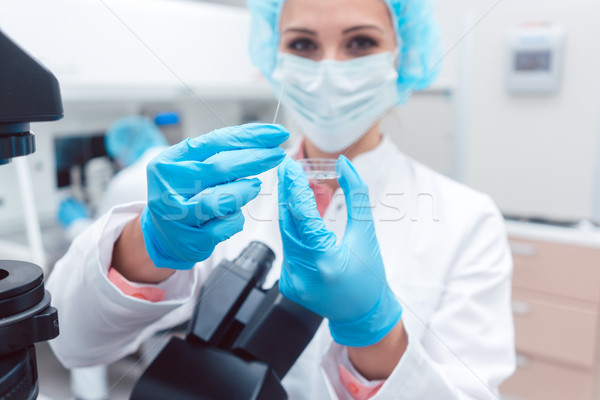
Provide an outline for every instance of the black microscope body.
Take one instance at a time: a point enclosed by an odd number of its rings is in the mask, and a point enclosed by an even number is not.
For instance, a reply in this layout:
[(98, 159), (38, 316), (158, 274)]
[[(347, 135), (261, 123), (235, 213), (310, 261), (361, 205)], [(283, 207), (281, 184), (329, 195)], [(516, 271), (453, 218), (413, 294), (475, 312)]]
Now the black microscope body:
[[(39, 266), (21, 261), (0, 260), (0, 400), (27, 400), (36, 398), (39, 390), (34, 343), (54, 339), (59, 333), (57, 310), (50, 305), (51, 299), (49, 292), (44, 289), (43, 272)], [(7, 164), (15, 157), (28, 155), (35, 151), (35, 136), (30, 131), (30, 122), (51, 121), (62, 118), (63, 111), (59, 85), (54, 75), (11, 41), (4, 33), (0, 30), (0, 165)]]
[(287, 395), (280, 382), (308, 344), (321, 324), (322, 317), (289, 300), (281, 295), (277, 285), (265, 291), (261, 287), (275, 257), (272, 251), (265, 245), (259, 242), (251, 242), (233, 262), (225, 260), (221, 262), (204, 283), (185, 339), (173, 338), (149, 367), (138, 382), (131, 396), (131, 400), (152, 400), (167, 399), (190, 400), (280, 400), (287, 399)]

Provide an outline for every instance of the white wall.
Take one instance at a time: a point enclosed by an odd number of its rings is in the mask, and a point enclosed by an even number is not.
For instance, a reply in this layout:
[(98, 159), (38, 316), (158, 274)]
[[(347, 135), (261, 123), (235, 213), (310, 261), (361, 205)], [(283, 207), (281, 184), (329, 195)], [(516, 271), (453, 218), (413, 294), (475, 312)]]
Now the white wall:
[(397, 108), (387, 117), (382, 122), (381, 128), (383, 133), (390, 136), (392, 140), (402, 152), (417, 160), (426, 164), (437, 171), (449, 176), (454, 176), (454, 135), (455, 107), (451, 91), (428, 91), (414, 93), (409, 101), (402, 106)]
[[(460, 81), (463, 74), (465, 61), (468, 57), (469, 43), (466, 39), (476, 34), (478, 26), (485, 21), (485, 17), (497, 2), (497, 0), (438, 0), (435, 5), (436, 16), (442, 32), (442, 38), (444, 51), (441, 55), (441, 65), (440, 74), (429, 90), (422, 92), (415, 92), (406, 104), (396, 109), (383, 123), (383, 129), (393, 140), (404, 153), (442, 173), (462, 181), (465, 166), (462, 157), (465, 145), (464, 118), (460, 117), (466, 107), (461, 107), (461, 89), (465, 83)], [(467, 15), (471, 15), (471, 21), (467, 21)]]
[[(445, 55), (441, 75), (435, 86), (448, 89), (450, 97), (445, 107), (441, 96), (416, 95), (397, 112), (406, 123), (398, 123), (394, 139), (407, 154), (481, 191), (489, 193), (506, 214), (562, 219), (600, 218), (600, 197), (600, 164), (597, 160), (600, 152), (600, 58), (596, 42), (600, 35), (600, 2), (588, 0), (437, 0), (436, 11), (444, 36)], [(517, 96), (507, 93), (505, 82), (508, 59), (507, 38), (509, 28), (517, 24), (542, 21), (561, 24), (567, 32), (561, 88), (555, 95)], [(599, 183), (593, 184), (596, 176)]]
[(201, 97), (229, 96), (258, 91), (266, 86), (250, 62), (247, 49), (247, 36), (250, 14), (242, 8), (181, 0), (65, 0), (3, 0), (0, 4), (0, 28), (19, 44), (42, 61), (59, 79), (65, 100), (84, 98), (96, 100), (101, 96), (112, 99), (115, 92), (128, 96), (133, 91), (156, 97), (176, 97), (187, 93), (190, 87)]
[[(503, 0), (468, 38), (471, 51), (467, 66), (465, 117), (463, 137), (464, 179), (466, 183), (480, 190), (490, 193), (505, 213), (561, 219), (575, 219), (591, 217), (594, 170), (600, 130), (600, 54), (598, 50), (600, 3), (596, 1), (534, 0)], [(508, 28), (519, 23), (545, 21), (562, 25), (567, 33), (562, 84), (558, 93), (552, 95), (516, 96), (506, 92), (505, 75), (508, 56), (506, 43)]]

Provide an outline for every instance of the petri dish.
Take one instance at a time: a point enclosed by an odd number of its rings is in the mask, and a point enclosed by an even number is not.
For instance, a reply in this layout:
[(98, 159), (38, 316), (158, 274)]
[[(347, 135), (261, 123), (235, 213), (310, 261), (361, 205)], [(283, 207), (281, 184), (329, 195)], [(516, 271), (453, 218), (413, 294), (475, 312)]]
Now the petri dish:
[(341, 175), (336, 169), (336, 159), (314, 158), (308, 159), (301, 159), (297, 161), (302, 167), (308, 179), (318, 181), (337, 180)]

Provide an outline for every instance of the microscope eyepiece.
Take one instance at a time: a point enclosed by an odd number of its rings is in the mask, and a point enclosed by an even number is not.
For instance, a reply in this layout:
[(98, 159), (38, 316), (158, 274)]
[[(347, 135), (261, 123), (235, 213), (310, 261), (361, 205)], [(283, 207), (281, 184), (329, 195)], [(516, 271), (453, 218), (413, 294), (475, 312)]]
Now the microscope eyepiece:
[(35, 139), (29, 128), (30, 122), (53, 121), (63, 117), (63, 109), (59, 85), (57, 79), (52, 73), (13, 42), (0, 30), (0, 54), (2, 58), (0, 65), (0, 165), (10, 162), (10, 158), (32, 154), (35, 150)]
[(245, 248), (235, 260), (234, 263), (238, 269), (249, 271), (253, 271), (256, 267), (258, 271), (256, 275), (258, 278), (258, 283), (259, 287), (263, 283), (267, 273), (269, 270), (275, 258), (274, 252), (266, 245), (257, 241), (253, 241)]

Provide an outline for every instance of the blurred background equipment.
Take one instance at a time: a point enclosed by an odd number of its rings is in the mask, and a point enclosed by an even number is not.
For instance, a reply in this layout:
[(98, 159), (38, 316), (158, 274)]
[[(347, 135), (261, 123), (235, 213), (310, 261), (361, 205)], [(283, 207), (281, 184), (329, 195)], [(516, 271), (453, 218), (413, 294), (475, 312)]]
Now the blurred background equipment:
[[(58, 221), (66, 230), (68, 237), (72, 239), (92, 222), (92, 218), (99, 217), (114, 206), (135, 201), (145, 201), (147, 196), (146, 173), (146, 165), (151, 159), (168, 146), (168, 142), (157, 125), (148, 118), (141, 116), (129, 116), (114, 121), (107, 130), (106, 134), (92, 136), (59, 138), (55, 142), (58, 187), (68, 187), (68, 192), (60, 203), (57, 215)], [(166, 118), (162, 115), (158, 119), (172, 121), (177, 120), (171, 116)]]
[[(38, 149), (29, 160), (36, 215), (43, 229), (46, 248), (50, 261), (57, 259), (64, 247), (55, 216), (61, 201), (86, 182), (84, 167), (91, 159), (105, 157), (101, 143), (113, 121), (132, 115), (145, 116), (157, 124), (170, 144), (225, 126), (260, 120), (272, 120), (276, 104), (268, 85), (250, 63), (247, 48), (248, 14), (244, 9), (208, 3), (179, 0), (132, 0), (99, 2), (87, 0), (58, 0), (52, 4), (38, 0), (26, 2), (7, 0), (0, 7), (0, 26), (22, 46), (52, 69), (60, 81), (66, 118), (55, 124), (40, 123), (36, 128)], [(23, 237), (22, 221), (25, 217), (18, 194), (15, 190), (0, 190), (0, 221), (6, 234), (19, 240)], [(16, 167), (11, 165), (0, 171), (0, 180), (5, 188), (17, 188)], [(35, 34), (17, 21), (26, 19), (36, 25), (45, 35)], [(64, 147), (72, 140), (80, 148), (72, 154), (65, 154)]]

